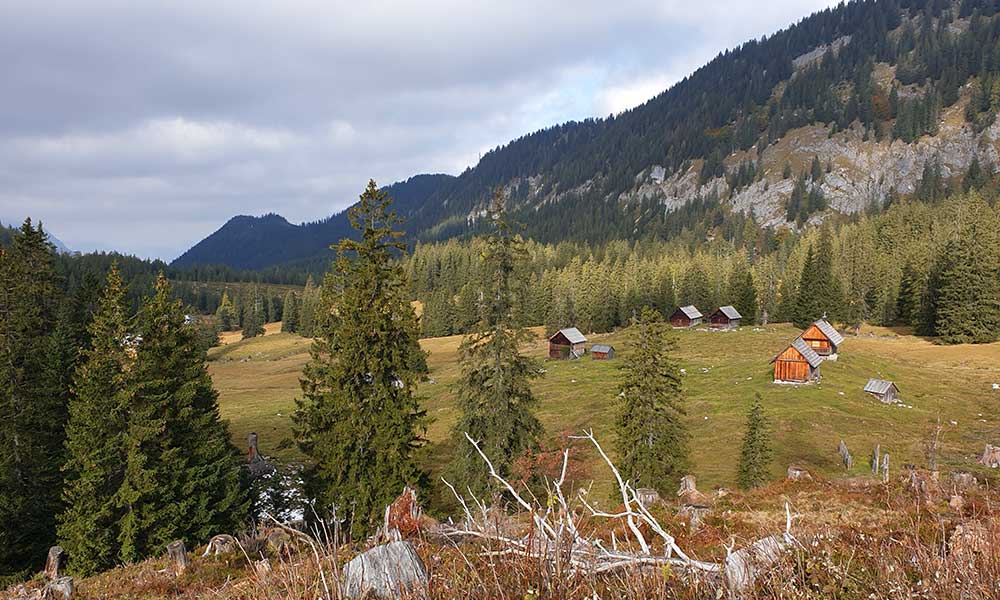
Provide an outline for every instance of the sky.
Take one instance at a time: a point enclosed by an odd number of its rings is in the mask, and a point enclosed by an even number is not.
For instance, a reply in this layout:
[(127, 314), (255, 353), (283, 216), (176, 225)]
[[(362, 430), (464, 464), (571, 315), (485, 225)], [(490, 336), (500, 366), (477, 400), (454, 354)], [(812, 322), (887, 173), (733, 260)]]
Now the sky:
[(370, 177), (383, 186), (419, 173), (460, 173), (488, 150), (534, 130), (557, 123), (622, 112), (656, 95), (729, 47), (769, 34), (833, 3), (822, 0), (733, 1), (553, 0), (362, 2), (341, 0), (262, 2), (208, 0), (164, 2), (45, 1), (0, 3), (0, 221), (16, 225), (30, 215), (75, 251), (114, 250), (169, 261), (237, 215), (276, 212), (293, 222), (317, 220), (352, 205)]

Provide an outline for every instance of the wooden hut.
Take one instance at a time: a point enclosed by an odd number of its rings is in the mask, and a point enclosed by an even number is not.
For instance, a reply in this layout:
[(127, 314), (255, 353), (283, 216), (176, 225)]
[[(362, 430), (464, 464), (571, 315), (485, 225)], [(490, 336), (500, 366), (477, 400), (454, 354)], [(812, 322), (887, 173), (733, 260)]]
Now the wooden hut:
[(774, 383), (806, 383), (812, 381), (818, 381), (820, 377), (819, 367), (823, 359), (800, 338), (795, 338), (788, 347), (772, 359), (774, 366)]
[(899, 392), (898, 388), (893, 382), (874, 378), (871, 378), (864, 388), (865, 392), (871, 394), (877, 398), (882, 402), (888, 404), (894, 403), (898, 401)]
[(839, 346), (845, 340), (842, 336), (829, 322), (824, 319), (820, 319), (811, 324), (800, 336), (813, 351), (819, 355), (825, 357), (835, 360)]
[(590, 350), (590, 353), (593, 360), (606, 360), (614, 358), (615, 353), (614, 346), (602, 344), (593, 344)]
[(727, 305), (719, 308), (709, 316), (709, 323), (711, 328), (716, 329), (735, 329), (739, 327), (743, 316), (731, 305)]
[(577, 328), (573, 327), (560, 330), (549, 338), (549, 358), (555, 359), (576, 358), (582, 357), (586, 351), (585, 346), (587, 339)]
[(703, 319), (702, 313), (693, 305), (689, 305), (677, 308), (671, 315), (669, 319), (672, 326), (676, 328), (686, 328), (695, 326), (701, 323)]

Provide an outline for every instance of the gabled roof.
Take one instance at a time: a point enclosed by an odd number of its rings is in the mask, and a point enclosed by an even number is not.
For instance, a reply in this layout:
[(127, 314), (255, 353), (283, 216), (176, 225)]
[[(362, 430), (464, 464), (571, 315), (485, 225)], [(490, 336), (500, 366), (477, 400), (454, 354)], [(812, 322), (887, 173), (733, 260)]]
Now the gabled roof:
[(678, 309), (684, 313), (689, 319), (703, 318), (703, 314), (693, 305), (689, 305), (687, 306), (683, 306)]
[(560, 334), (562, 334), (571, 344), (584, 343), (588, 340), (586, 338), (576, 327), (571, 327), (562, 329), (551, 337), (549, 338), (550, 340)]
[(603, 344), (596, 344), (591, 346), (591, 353), (607, 353), (614, 349), (612, 346)]
[(871, 378), (864, 388), (865, 392), (877, 394), (885, 394), (891, 388), (896, 386), (893, 382), (879, 379)]
[[(799, 337), (795, 339), (788, 345), (798, 351), (801, 356), (808, 362), (810, 366), (814, 368), (819, 366), (823, 359)], [(784, 350), (781, 351), (772, 359), (771, 363), (775, 362)]]
[(722, 313), (729, 319), (733, 320), (742, 319), (742, 315), (731, 305), (729, 305), (720, 307), (717, 311)]
[(824, 319), (819, 319), (813, 323), (833, 344), (838, 346), (845, 340), (842, 336), (829, 322)]

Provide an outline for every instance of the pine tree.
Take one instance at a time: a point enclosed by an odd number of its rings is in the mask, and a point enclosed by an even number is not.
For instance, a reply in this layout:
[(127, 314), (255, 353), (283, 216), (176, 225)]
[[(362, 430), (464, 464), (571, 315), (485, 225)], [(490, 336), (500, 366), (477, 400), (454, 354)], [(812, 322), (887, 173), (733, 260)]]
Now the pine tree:
[(757, 392), (747, 414), (747, 421), (741, 451), (737, 476), (737, 482), (742, 489), (748, 489), (759, 487), (767, 482), (769, 470), (773, 455), (770, 439), (769, 424), (762, 407), (761, 396)]
[(242, 339), (246, 339), (263, 335), (265, 334), (264, 325), (265, 317), (263, 300), (258, 287), (254, 286), (250, 296), (250, 300), (245, 306), (245, 310), (242, 335)]
[(66, 509), (59, 517), (58, 538), (69, 557), (71, 569), (76, 573), (88, 574), (107, 569), (115, 565), (118, 545), (117, 528), (123, 512), (115, 503), (115, 495), (124, 477), (125, 434), (129, 403), (127, 379), (132, 362), (133, 340), (129, 336), (125, 287), (117, 268), (113, 264), (96, 313), (88, 329), (93, 345), (84, 351), (74, 377), (76, 394), (70, 401), (66, 435), (67, 461), (64, 467), (67, 481), (63, 496)]
[(814, 155), (813, 161), (812, 161), (810, 169), (810, 177), (812, 181), (817, 182), (821, 180), (823, 176), (823, 169), (817, 155)]
[(503, 193), (497, 189), (489, 214), (494, 229), (482, 259), (479, 287), (479, 317), (473, 332), (464, 339), (460, 348), (462, 373), (458, 386), (458, 403), (461, 414), (453, 430), (457, 454), (452, 465), (452, 472), (463, 488), (468, 487), (479, 492), (494, 488), (484, 463), (465, 438), (466, 433), (477, 441), (502, 476), (507, 476), (514, 461), (524, 452), (537, 448), (542, 426), (532, 411), (536, 401), (530, 387), (530, 381), (538, 376), (539, 368), (537, 361), (520, 353), (519, 345), (532, 337), (523, 325), (516, 300), (523, 285), (517, 274), (519, 265), (526, 258), (523, 244), (506, 219)]
[(294, 420), (298, 445), (310, 461), (304, 473), (306, 491), (322, 518), (333, 514), (350, 519), (350, 531), (360, 536), (368, 532), (378, 522), (386, 505), (408, 484), (419, 484), (424, 476), (413, 459), (413, 452), (422, 442), (419, 430), (424, 416), (412, 392), (418, 375), (411, 368), (418, 323), (407, 297), (407, 284), (396, 256), (406, 248), (394, 226), (400, 221), (390, 209), (391, 199), (371, 181), (357, 204), (348, 211), (350, 222), (360, 233), (360, 241), (345, 239), (335, 246), (337, 257), (323, 284), (323, 318), (318, 320), (310, 360), (302, 374), (303, 399), (298, 400)]
[(65, 357), (75, 354), (70, 337), (59, 331), (59, 309), (62, 299), (54, 264), (54, 252), (41, 225), (34, 227), (29, 219), (13, 234), (10, 248), (0, 248), (0, 577), (24, 575), (26, 569), (42, 564), (47, 548), (54, 542), (56, 515), (61, 511), (62, 463), (64, 459), (64, 430), (70, 393), (65, 386)]
[(226, 423), (220, 419), (216, 393), (205, 366), (206, 355), (198, 350), (194, 328), (184, 323), (184, 312), (179, 301), (171, 300), (170, 285), (162, 274), (157, 279), (155, 294), (145, 301), (139, 315), (139, 333), (125, 391), (129, 396), (125, 437), (124, 475), (115, 495), (116, 506), (123, 511), (118, 527), (119, 560), (130, 562), (161, 552), (164, 545), (179, 538), (193, 545), (220, 531), (233, 531), (242, 522), (248, 511), (240, 454), (232, 444)]
[(752, 324), (756, 322), (758, 309), (757, 297), (752, 274), (749, 265), (744, 258), (741, 257), (734, 262), (734, 266), (730, 276), (729, 293), (729, 300), (743, 318), (743, 323)]
[(299, 307), (299, 311), (298, 332), (304, 337), (313, 337), (316, 333), (317, 311), (319, 299), (319, 291), (315, 284), (311, 275), (309, 275), (306, 282)]
[(810, 244), (803, 267), (798, 291), (792, 316), (794, 324), (800, 328), (804, 328), (822, 316), (822, 301), (821, 297), (823, 285), (819, 279), (814, 250)]
[(940, 274), (937, 298), (936, 331), (942, 343), (990, 343), (1000, 338), (1000, 243), (994, 210), (974, 191), (969, 194), (968, 199), (959, 216), (960, 222), (957, 233), (944, 250), (950, 257), (950, 263)]
[(622, 371), (616, 427), (620, 460), (618, 465), (624, 477), (639, 485), (656, 489), (663, 495), (672, 490), (688, 467), (688, 434), (685, 422), (684, 402), (680, 369), (669, 355), (675, 344), (667, 335), (667, 328), (655, 312), (646, 309), (637, 325), (634, 353), (622, 367)]
[(223, 291), (223, 293), (219, 306), (216, 312), (216, 317), (220, 331), (234, 331), (238, 326), (238, 316), (236, 312), (236, 308), (229, 296), (228, 289)]
[(709, 311), (714, 304), (714, 300), (706, 271), (699, 261), (694, 261), (686, 270), (682, 279), (679, 295), (679, 304), (684, 305), (693, 305), (702, 311)]
[(281, 331), (293, 333), (298, 330), (299, 314), (299, 305), (297, 296), (294, 292), (288, 291), (285, 296), (282, 305), (282, 322)]

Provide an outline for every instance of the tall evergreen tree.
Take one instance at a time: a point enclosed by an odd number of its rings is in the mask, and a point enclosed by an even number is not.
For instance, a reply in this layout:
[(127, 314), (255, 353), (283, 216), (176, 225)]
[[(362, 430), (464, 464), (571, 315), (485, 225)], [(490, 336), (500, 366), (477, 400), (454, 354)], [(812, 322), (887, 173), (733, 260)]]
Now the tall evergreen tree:
[(484, 463), (465, 438), (466, 433), (477, 441), (502, 476), (508, 475), (513, 462), (524, 452), (536, 448), (543, 428), (532, 410), (536, 402), (529, 383), (539, 375), (538, 362), (520, 353), (518, 345), (532, 337), (524, 327), (517, 300), (522, 283), (518, 276), (518, 266), (526, 259), (523, 244), (506, 218), (504, 194), (497, 189), (488, 215), (494, 228), (484, 252), (480, 270), (478, 320), (472, 333), (464, 339), (460, 347), (462, 374), (458, 386), (458, 403), (461, 413), (453, 431), (457, 453), (451, 469), (462, 486), (481, 491), (493, 487)]
[(695, 261), (688, 267), (682, 278), (678, 301), (683, 305), (693, 305), (706, 314), (715, 303), (707, 273), (700, 261)]
[(62, 371), (66, 355), (74, 352), (68, 336), (57, 333), (62, 296), (54, 266), (54, 253), (41, 224), (36, 227), (27, 219), (14, 235), (9, 248), (0, 248), (0, 576), (15, 577), (44, 561), (45, 552), (54, 540), (56, 515), (61, 511), (61, 497), (64, 432), (69, 394)]
[(230, 298), (227, 288), (223, 293), (219, 306), (216, 312), (217, 323), (220, 331), (234, 331), (238, 326), (238, 317), (235, 306)]
[(117, 268), (112, 266), (95, 316), (88, 329), (93, 345), (84, 351), (74, 377), (75, 395), (70, 402), (66, 435), (67, 461), (64, 469), (67, 481), (63, 495), (66, 508), (59, 518), (58, 537), (69, 557), (71, 570), (78, 573), (87, 574), (110, 568), (116, 563), (118, 545), (117, 528), (123, 512), (115, 503), (115, 495), (124, 478), (125, 436), (130, 402), (126, 380), (132, 364), (133, 340), (129, 337), (126, 289)]
[(1000, 233), (998, 229), (996, 212), (973, 190), (959, 217), (960, 223), (956, 234), (943, 249), (950, 257), (950, 263), (940, 274), (937, 299), (936, 332), (942, 343), (987, 343), (1000, 339)]
[(622, 367), (618, 412), (616, 420), (617, 442), (620, 459), (619, 466), (624, 477), (640, 485), (657, 489), (662, 495), (672, 490), (688, 467), (688, 433), (685, 422), (684, 401), (680, 369), (670, 355), (675, 343), (667, 334), (666, 326), (654, 311), (645, 310), (636, 326), (634, 352)]
[(282, 323), (281, 332), (289, 332), (293, 333), (298, 331), (299, 313), (299, 304), (297, 296), (294, 292), (288, 291), (285, 296), (282, 305), (282, 314), (281, 319)]
[(760, 393), (757, 393), (749, 409), (740, 457), (737, 475), (737, 482), (742, 489), (750, 489), (767, 483), (769, 470), (773, 455), (770, 438), (769, 425), (762, 406)]
[(735, 261), (733, 269), (730, 275), (729, 294), (729, 300), (743, 318), (743, 324), (752, 324), (756, 322), (758, 309), (757, 297), (752, 274), (749, 265), (744, 258), (741, 257)]
[(362, 535), (376, 525), (386, 505), (408, 484), (420, 483), (424, 476), (413, 459), (413, 453), (422, 441), (420, 429), (425, 414), (419, 408), (413, 392), (418, 375), (410, 369), (417, 335), (417, 320), (407, 297), (407, 282), (396, 256), (405, 249), (400, 233), (392, 228), (400, 221), (390, 209), (391, 199), (371, 181), (357, 204), (349, 210), (349, 220), (360, 233), (360, 241), (345, 239), (335, 246), (337, 253), (333, 271), (324, 279), (322, 318), (318, 320), (310, 360), (302, 374), (303, 399), (298, 400), (294, 419), (299, 447), (310, 460), (304, 474), (307, 495), (314, 500), (319, 516), (328, 516), (333, 512), (350, 519), (350, 531)]
[(254, 286), (250, 294), (249, 302), (245, 303), (245, 309), (242, 336), (242, 339), (246, 339), (259, 336), (264, 335), (265, 314), (263, 298), (258, 287)]
[(118, 525), (119, 559), (128, 563), (161, 551), (164, 545), (179, 538), (193, 544), (221, 531), (233, 531), (243, 521), (248, 509), (239, 451), (232, 445), (227, 425), (219, 416), (217, 396), (205, 366), (205, 352), (198, 349), (195, 328), (184, 323), (184, 311), (179, 301), (172, 300), (168, 280), (161, 274), (156, 283), (155, 294), (144, 303), (139, 316), (139, 336), (126, 388), (129, 395), (128, 420), (125, 430), (124, 476), (115, 496), (116, 505), (123, 513)]
[(300, 334), (305, 337), (313, 337), (316, 333), (318, 303), (320, 299), (319, 291), (315, 284), (311, 275), (309, 275), (306, 282), (299, 307), (299, 313), (298, 330)]

